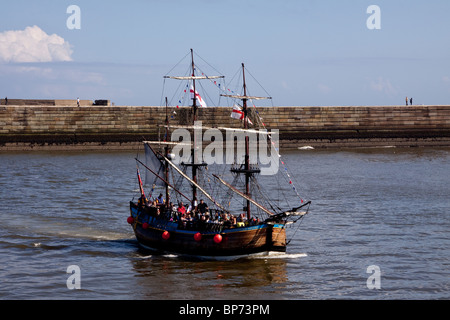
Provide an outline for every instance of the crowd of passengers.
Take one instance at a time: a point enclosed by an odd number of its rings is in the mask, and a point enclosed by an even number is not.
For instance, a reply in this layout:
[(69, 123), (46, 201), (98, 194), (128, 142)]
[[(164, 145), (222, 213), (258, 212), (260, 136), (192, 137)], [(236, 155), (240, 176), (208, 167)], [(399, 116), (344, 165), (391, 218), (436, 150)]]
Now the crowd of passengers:
[(199, 204), (195, 198), (192, 203), (184, 204), (181, 200), (176, 207), (172, 202), (167, 205), (161, 193), (154, 201), (148, 201), (146, 197), (141, 196), (138, 201), (138, 206), (142, 208), (147, 208), (149, 212), (153, 212), (155, 216), (167, 219), (171, 221), (177, 222), (182, 226), (186, 227), (190, 225), (196, 225), (200, 223), (213, 223), (222, 225), (225, 227), (239, 227), (258, 225), (260, 222), (259, 218), (252, 218), (248, 221), (246, 214), (242, 213), (236, 216), (226, 212), (218, 210), (210, 210), (208, 206), (201, 198)]

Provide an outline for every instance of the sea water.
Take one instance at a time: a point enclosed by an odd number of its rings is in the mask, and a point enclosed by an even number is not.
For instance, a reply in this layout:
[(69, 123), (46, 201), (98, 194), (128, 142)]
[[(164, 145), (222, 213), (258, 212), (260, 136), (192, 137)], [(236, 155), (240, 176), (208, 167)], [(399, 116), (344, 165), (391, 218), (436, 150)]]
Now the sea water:
[[(187, 259), (175, 255), (155, 255), (141, 250), (126, 219), (129, 214), (129, 202), (138, 190), (136, 174), (135, 152), (0, 152), (0, 216), (2, 220), (0, 231), (0, 299), (150, 299), (155, 300), (178, 299), (286, 299), (450, 299), (450, 148), (393, 148), (338, 150), (305, 149), (283, 154), (282, 159), (295, 179), (295, 185), (300, 196), (312, 202), (309, 212), (304, 218), (287, 229), (289, 244), (286, 255), (261, 256), (231, 261), (206, 261)], [(70, 266), (79, 266), (79, 289), (69, 289)], [(375, 277), (378, 287), (369, 286), (370, 278)], [(375, 275), (371, 267), (376, 266), (380, 272)], [(274, 196), (279, 196), (275, 185)], [(281, 163), (280, 170), (287, 169)]]

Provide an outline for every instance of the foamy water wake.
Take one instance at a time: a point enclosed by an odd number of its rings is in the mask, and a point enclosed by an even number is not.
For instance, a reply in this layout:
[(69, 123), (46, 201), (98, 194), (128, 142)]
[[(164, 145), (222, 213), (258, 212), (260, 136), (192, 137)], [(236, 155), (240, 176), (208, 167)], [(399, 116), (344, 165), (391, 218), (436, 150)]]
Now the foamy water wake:
[(302, 257), (306, 257), (308, 255), (305, 253), (287, 253), (269, 252), (271, 253), (260, 255), (255, 255), (248, 258), (255, 259), (297, 259)]

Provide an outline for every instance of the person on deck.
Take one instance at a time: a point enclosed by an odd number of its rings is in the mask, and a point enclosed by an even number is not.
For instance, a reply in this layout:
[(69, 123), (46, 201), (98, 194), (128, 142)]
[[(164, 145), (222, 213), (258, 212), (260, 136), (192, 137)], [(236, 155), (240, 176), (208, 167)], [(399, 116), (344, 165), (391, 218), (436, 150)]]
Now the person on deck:
[(165, 202), (164, 198), (162, 194), (160, 194), (157, 199), (157, 204), (161, 205), (165, 204)]
[(207, 204), (202, 200), (204, 199), (201, 199), (199, 204), (198, 205), (198, 209), (201, 214), (204, 215), (208, 210), (209, 209)]
[(178, 207), (177, 212), (182, 215), (182, 216), (186, 214), (186, 209), (181, 201)]
[(193, 211), (195, 209), (197, 209), (198, 203), (197, 199), (195, 196), (192, 202), (192, 207)]
[(138, 199), (138, 206), (142, 208), (143, 208), (148, 205), (148, 201), (147, 199), (144, 195), (140, 195), (142, 196)]

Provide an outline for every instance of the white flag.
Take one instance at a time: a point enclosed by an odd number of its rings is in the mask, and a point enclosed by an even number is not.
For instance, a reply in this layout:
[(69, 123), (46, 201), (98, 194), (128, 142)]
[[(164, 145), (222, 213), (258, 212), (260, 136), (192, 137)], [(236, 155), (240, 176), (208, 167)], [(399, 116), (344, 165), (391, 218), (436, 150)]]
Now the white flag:
[[(237, 119), (244, 120), (244, 112), (242, 110), (238, 105), (234, 105), (233, 108), (231, 115), (232, 118)], [(253, 124), (249, 118), (247, 117), (248, 122), (249, 124)]]
[(243, 119), (244, 117), (244, 116), (243, 112), (239, 106), (235, 105), (234, 104), (233, 109), (231, 115), (232, 118), (237, 119)]
[[(201, 107), (202, 107), (206, 108), (207, 106), (205, 102), (198, 93), (199, 92), (195, 91), (195, 96), (197, 100)], [(194, 89), (192, 85), (191, 86), (190, 90), (191, 96), (192, 100), (194, 97)]]

